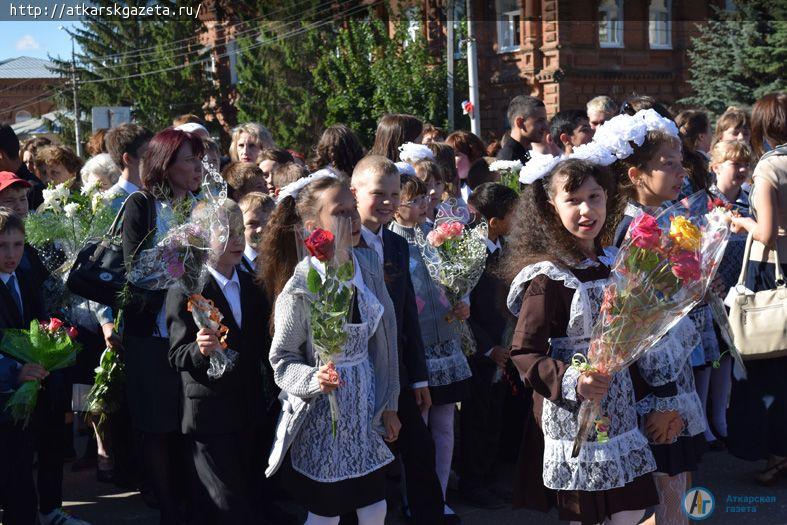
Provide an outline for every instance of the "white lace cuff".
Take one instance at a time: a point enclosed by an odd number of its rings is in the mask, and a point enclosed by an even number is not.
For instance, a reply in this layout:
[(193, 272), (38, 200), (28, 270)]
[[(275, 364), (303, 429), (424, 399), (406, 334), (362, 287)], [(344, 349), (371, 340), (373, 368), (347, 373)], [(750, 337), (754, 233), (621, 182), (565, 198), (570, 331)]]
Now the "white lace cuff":
[(564, 374), (562, 381), (562, 398), (566, 400), (577, 402), (578, 400), (577, 385), (579, 377), (581, 373), (577, 368), (569, 367)]

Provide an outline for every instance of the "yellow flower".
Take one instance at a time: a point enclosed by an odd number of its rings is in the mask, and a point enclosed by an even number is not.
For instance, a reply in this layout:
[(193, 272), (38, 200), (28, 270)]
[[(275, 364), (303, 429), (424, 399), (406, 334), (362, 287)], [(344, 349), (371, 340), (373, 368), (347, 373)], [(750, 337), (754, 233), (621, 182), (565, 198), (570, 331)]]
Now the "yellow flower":
[(671, 217), (671, 224), (669, 234), (672, 239), (683, 249), (691, 251), (695, 251), (699, 249), (701, 240), (701, 232), (696, 226), (683, 216)]

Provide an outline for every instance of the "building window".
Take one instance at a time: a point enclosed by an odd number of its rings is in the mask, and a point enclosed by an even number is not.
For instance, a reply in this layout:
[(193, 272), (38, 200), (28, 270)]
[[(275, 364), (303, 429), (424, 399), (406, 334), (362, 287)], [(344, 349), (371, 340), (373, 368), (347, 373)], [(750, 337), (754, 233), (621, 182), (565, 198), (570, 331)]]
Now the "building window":
[(15, 123), (21, 123), (32, 119), (32, 115), (29, 111), (23, 110), (21, 110), (15, 113)]
[(671, 38), (671, 0), (651, 0), (649, 11), (649, 39), (650, 47), (654, 49), (672, 49)]
[(505, 53), (519, 50), (521, 38), (521, 27), (520, 23), (522, 18), (519, 0), (496, 0), (496, 5), (498, 16), (497, 30), (498, 32), (498, 53)]
[(725, 5), (724, 10), (730, 13), (736, 12), (738, 9), (735, 0), (725, 0)]
[(623, 40), (623, 0), (602, 0), (599, 7), (599, 46), (605, 48), (620, 48), (624, 47)]

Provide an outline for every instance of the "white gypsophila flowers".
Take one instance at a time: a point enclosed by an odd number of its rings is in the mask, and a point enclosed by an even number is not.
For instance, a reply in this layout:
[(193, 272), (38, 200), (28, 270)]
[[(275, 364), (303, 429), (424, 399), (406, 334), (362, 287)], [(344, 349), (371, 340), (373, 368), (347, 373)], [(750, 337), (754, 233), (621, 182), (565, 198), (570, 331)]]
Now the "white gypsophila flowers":
[(572, 152), (569, 156), (569, 158), (584, 160), (602, 166), (608, 166), (615, 162), (618, 159), (608, 149), (593, 141), (574, 147)]
[(495, 160), (489, 165), (488, 169), (493, 172), (508, 171), (517, 172), (521, 171), (523, 165), (520, 160)]
[(67, 218), (74, 218), (79, 208), (79, 204), (73, 202), (66, 204), (63, 208), (63, 210)]
[(434, 160), (434, 154), (428, 146), (411, 142), (407, 142), (399, 147), (400, 157), (401, 161), (403, 161), (412, 164), (420, 160), (426, 159), (429, 160)]
[(519, 173), (519, 181), (524, 184), (530, 184), (546, 176), (560, 161), (566, 159), (562, 155), (557, 157), (549, 154), (542, 154), (531, 150), (531, 158), (522, 168)]

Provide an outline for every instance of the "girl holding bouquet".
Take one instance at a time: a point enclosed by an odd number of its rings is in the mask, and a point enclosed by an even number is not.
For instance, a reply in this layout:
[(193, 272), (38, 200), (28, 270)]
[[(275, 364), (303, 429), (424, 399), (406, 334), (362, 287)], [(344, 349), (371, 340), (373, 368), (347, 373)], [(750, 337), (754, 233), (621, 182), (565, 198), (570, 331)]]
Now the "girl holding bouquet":
[[(270, 476), (283, 466), (283, 482), (295, 498), (309, 510), (306, 525), (338, 524), (342, 513), (357, 512), (359, 525), (383, 525), (386, 512), (384, 467), (394, 459), (386, 444), (397, 439), (400, 425), (396, 415), (399, 392), (395, 313), (383, 277), (381, 266), (372, 250), (352, 249), (360, 238), (361, 225), (354, 198), (346, 181), (331, 173), (319, 172), (283, 188), (277, 208), (270, 218), (263, 241), (262, 277), (268, 291), (275, 297), (273, 337), (270, 356), (275, 381), (281, 389), (282, 410), (266, 475)], [(331, 261), (330, 251), (349, 256), (354, 269), (352, 277), (345, 285), (351, 288), (353, 300), (344, 328), (347, 338), (340, 351), (331, 355), (331, 362), (321, 365), (322, 355), (318, 356), (317, 340), (312, 337), (314, 321), (310, 306), (315, 299), (308, 281), (313, 281), (310, 268), (326, 268), (321, 261)], [(309, 245), (311, 257), (298, 262), (297, 245), (304, 231), (313, 232), (318, 228), (337, 231), (336, 245), (326, 242)], [(334, 428), (331, 398), (337, 403), (338, 415)], [(343, 242), (338, 233), (340, 223), (348, 230)]]
[[(514, 506), (546, 511), (557, 506), (560, 519), (584, 523), (636, 524), (646, 508), (659, 502), (651, 472), (657, 467), (646, 437), (639, 431), (634, 389), (636, 376), (625, 369), (610, 376), (571, 366), (576, 354), (587, 354), (593, 323), (599, 311), (615, 254), (602, 246), (614, 227), (605, 220), (615, 205), (610, 196), (614, 189), (612, 178), (596, 165), (583, 160), (571, 159), (560, 162), (531, 180), (523, 192), (518, 205), (504, 267), (513, 280), (508, 297), (508, 307), (518, 318), (512, 343), (511, 357), (526, 385), (534, 390), (533, 418), (526, 424), (514, 487)], [(577, 417), (582, 400), (600, 401), (607, 420), (604, 427), (600, 421), (575, 459), (572, 455), (572, 445), (577, 432)], [(657, 417), (648, 420), (662, 437), (667, 434), (666, 423)]]
[[(700, 343), (700, 336), (691, 318), (685, 318), (666, 334), (650, 352), (645, 354), (637, 363), (638, 371), (652, 391), (638, 406), (641, 414), (656, 410), (666, 414), (678, 412), (685, 424), (676, 442), (667, 444), (651, 444), (657, 467), (654, 477), (661, 503), (655, 507), (655, 523), (687, 523), (687, 518), (681, 508), (681, 499), (690, 484), (688, 473), (696, 470), (701, 456), (707, 447), (703, 433), (706, 428), (703, 405), (697, 393), (689, 357), (692, 352)], [(634, 147), (632, 155), (616, 161), (612, 168), (619, 178), (621, 196), (628, 201), (623, 219), (617, 227), (615, 237), (617, 246), (628, 236), (647, 235), (649, 214), (658, 211), (661, 206), (677, 198), (686, 173), (681, 164), (681, 143), (675, 135), (663, 130), (652, 130), (647, 133), (641, 146)]]
[[(471, 387), (470, 380), (472, 373), (462, 350), (461, 337), (456, 320), (463, 320), (469, 318), (469, 305), (463, 301), (454, 305), (450, 305), (443, 289), (432, 279), (424, 261), (416, 237), (416, 228), (424, 228), (429, 201), (426, 184), (414, 176), (402, 175), (401, 203), (395, 214), (395, 219), (388, 228), (408, 240), (410, 255), (410, 271), (416, 296), (421, 331), (426, 355), (432, 406), (423, 416), (429, 427), (435, 443), (436, 453), (436, 469), (445, 498), (453, 453), (455, 404), (469, 397)], [(444, 510), (447, 515), (455, 514), (447, 505)]]

